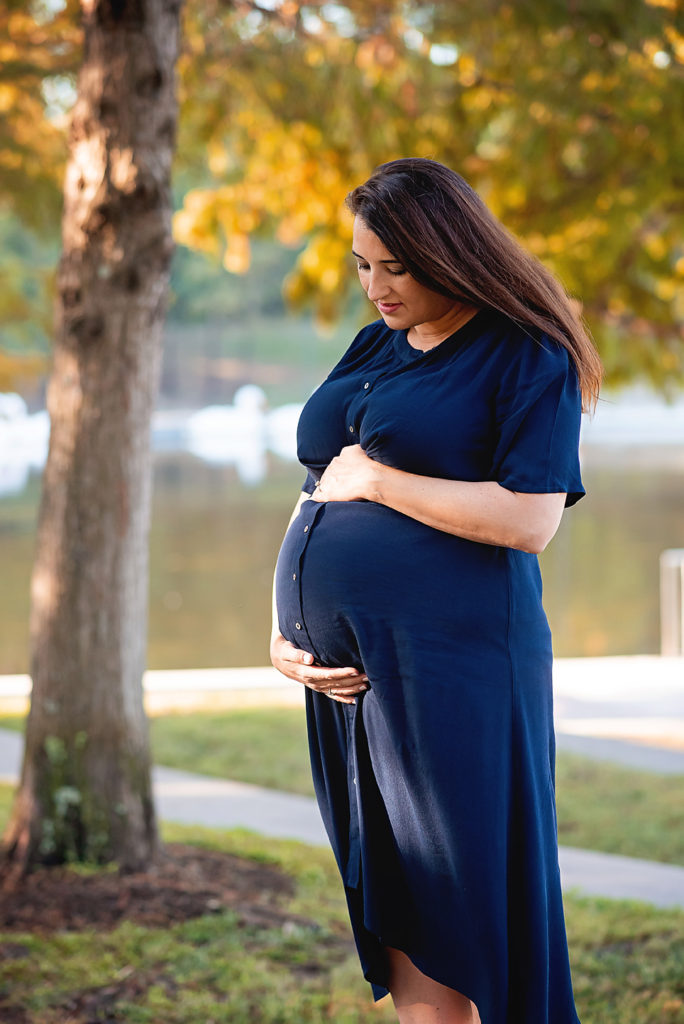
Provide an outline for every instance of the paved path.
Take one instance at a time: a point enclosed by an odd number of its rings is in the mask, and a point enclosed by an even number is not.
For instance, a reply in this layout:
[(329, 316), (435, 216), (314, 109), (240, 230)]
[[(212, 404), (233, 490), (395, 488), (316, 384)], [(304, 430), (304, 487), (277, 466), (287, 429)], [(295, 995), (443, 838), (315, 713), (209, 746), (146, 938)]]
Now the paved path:
[[(317, 807), (313, 799), (237, 782), (222, 780), (156, 766), (154, 770), (154, 790), (160, 817), (164, 820), (222, 828), (244, 827), (269, 836), (293, 838), (317, 845), (328, 845)], [(684, 907), (684, 867), (659, 864), (647, 861), (572, 848), (564, 847), (559, 850), (563, 889), (616, 899), (634, 899), (665, 907)], [(22, 747), (21, 734), (0, 729), (0, 781), (13, 781), (19, 772)], [(670, 756), (665, 750), (653, 752)]]
[(684, 750), (673, 749), (645, 745), (640, 743), (597, 736), (587, 736), (559, 731), (557, 724), (556, 733), (557, 746), (559, 750), (584, 756), (597, 760), (613, 762), (624, 766), (666, 775), (684, 775)]

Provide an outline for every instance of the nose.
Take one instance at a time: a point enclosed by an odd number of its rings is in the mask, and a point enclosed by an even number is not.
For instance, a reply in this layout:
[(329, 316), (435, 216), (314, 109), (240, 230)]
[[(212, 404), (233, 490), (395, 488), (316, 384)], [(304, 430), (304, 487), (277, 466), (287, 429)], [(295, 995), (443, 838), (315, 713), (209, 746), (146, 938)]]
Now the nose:
[(379, 268), (370, 270), (367, 280), (368, 281), (367, 294), (370, 301), (375, 302), (380, 300), (387, 296), (390, 290), (389, 283), (383, 273), (382, 269)]

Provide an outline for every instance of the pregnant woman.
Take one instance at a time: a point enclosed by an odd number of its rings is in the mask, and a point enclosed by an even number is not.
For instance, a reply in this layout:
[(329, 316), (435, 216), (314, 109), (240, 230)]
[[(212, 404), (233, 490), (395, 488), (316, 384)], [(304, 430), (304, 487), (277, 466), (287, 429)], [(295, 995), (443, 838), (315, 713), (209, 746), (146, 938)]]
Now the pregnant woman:
[(361, 284), (383, 318), (365, 327), (301, 413), (297, 452), (309, 473), (278, 557), (271, 657), (278, 670), (306, 687), (310, 754), (317, 798), (343, 880), (361, 965), (377, 999), (391, 992), (401, 1024), (576, 1024), (559, 879), (555, 817), (550, 635), (542, 605), (537, 556), (556, 532), (563, 510), (583, 496), (578, 460), (580, 414), (597, 396), (602, 369), (574, 305), (555, 278), (513, 239), (461, 177), (435, 161), (407, 158), (383, 165), (347, 198), (354, 220), (353, 249)]

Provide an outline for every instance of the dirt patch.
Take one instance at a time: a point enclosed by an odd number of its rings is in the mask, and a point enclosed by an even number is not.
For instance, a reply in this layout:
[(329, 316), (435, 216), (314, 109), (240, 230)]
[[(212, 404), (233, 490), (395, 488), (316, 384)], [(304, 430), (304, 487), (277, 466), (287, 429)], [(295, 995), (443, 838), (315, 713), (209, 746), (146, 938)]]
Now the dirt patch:
[[(297, 933), (298, 928), (318, 931), (318, 924), (284, 909), (295, 888), (292, 878), (274, 867), (223, 853), (182, 844), (168, 844), (154, 870), (129, 875), (105, 870), (86, 875), (63, 867), (38, 868), (0, 895), (0, 964), (35, 956), (35, 950), (22, 941), (21, 934), (43, 935), (85, 929), (110, 930), (126, 920), (151, 928), (162, 928), (210, 913), (233, 912), (244, 931), (244, 948), (260, 948), (262, 929), (279, 930), (285, 937)], [(37, 1017), (0, 980), (0, 1023), (5, 1024), (116, 1024), (123, 1024), (128, 1019), (125, 1006), (142, 1002), (151, 986), (162, 989), (169, 997), (181, 996), (177, 983), (161, 963), (118, 970), (107, 985), (81, 987), (55, 996), (55, 1003)], [(341, 961), (353, 949), (350, 934), (322, 934), (317, 943), (318, 957), (303, 962), (295, 955), (289, 967), (302, 983), (326, 974), (332, 963)], [(226, 994), (217, 992), (219, 1002)]]
[[(210, 913), (229, 909), (238, 914), (241, 924), (277, 927), (295, 919), (279, 907), (283, 899), (294, 892), (292, 878), (273, 867), (219, 852), (178, 844), (168, 844), (154, 870), (138, 873), (99, 872), (90, 875), (63, 868), (37, 869), (25, 877), (10, 891), (0, 895), (0, 931), (48, 934), (57, 931), (76, 931), (84, 928), (111, 929), (125, 919), (150, 927), (161, 927)], [(0, 943), (0, 959), (21, 956), (22, 946), (12, 943)]]

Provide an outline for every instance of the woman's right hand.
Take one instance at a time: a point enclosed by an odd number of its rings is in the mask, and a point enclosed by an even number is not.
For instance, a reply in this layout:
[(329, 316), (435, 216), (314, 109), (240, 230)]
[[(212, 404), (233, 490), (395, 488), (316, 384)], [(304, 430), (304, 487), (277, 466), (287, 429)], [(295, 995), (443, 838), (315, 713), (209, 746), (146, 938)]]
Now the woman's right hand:
[(311, 689), (324, 694), (337, 702), (353, 704), (357, 695), (368, 689), (368, 676), (352, 667), (338, 668), (330, 668), (315, 664), (312, 655), (297, 648), (278, 633), (271, 641), (270, 654), (274, 667), (287, 677)]

